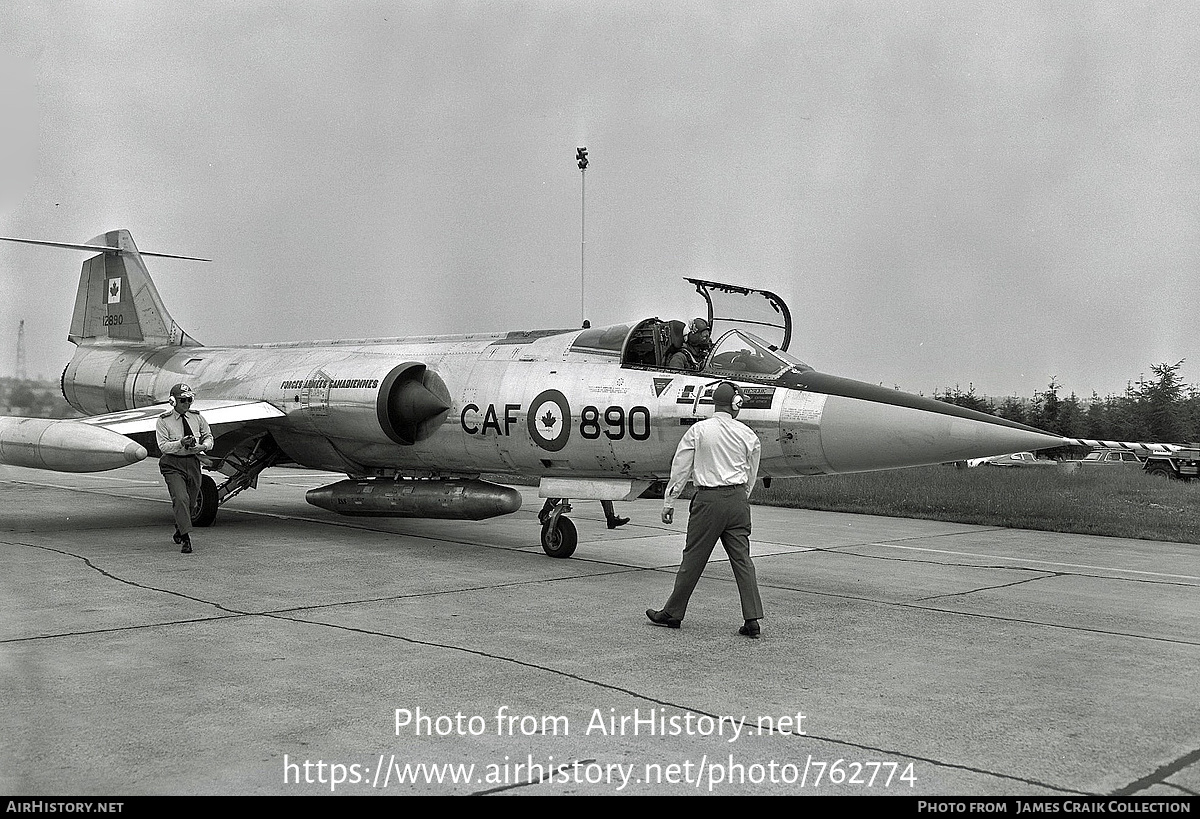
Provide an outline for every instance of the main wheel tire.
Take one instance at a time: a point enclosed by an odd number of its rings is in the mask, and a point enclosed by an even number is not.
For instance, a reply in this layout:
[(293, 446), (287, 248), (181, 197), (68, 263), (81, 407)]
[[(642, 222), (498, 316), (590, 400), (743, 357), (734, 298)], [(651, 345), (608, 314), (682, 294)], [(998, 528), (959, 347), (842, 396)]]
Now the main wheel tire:
[(1146, 470), (1151, 477), (1162, 480), (1169, 480), (1175, 477), (1173, 470), (1168, 466), (1164, 464), (1156, 464)]
[(552, 526), (552, 522), (545, 523), (542, 528), (541, 539), (542, 548), (548, 556), (556, 558), (569, 558), (574, 552), (577, 545), (577, 529), (570, 519), (560, 516), (557, 521), (557, 526)]
[(214, 480), (205, 474), (202, 479), (196, 506), (192, 509), (192, 525), (198, 527), (208, 527), (214, 522), (219, 506), (217, 488)]

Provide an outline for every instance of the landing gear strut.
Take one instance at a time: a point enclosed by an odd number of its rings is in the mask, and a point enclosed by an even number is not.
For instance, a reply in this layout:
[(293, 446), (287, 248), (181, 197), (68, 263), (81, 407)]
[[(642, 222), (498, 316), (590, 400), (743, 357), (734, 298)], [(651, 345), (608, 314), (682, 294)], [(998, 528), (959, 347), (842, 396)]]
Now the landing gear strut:
[(218, 487), (212, 476), (202, 475), (200, 494), (192, 511), (192, 525), (198, 527), (208, 527), (214, 522), (218, 509), (225, 501), (246, 489), (256, 487), (258, 475), (265, 469), (283, 460), (283, 454), (268, 435), (253, 440), (253, 447), (247, 451), (240, 447), (221, 460), (219, 470), (230, 477)]
[(541, 543), (543, 550), (548, 556), (556, 558), (569, 558), (574, 552), (577, 545), (577, 531), (573, 522), (564, 515), (572, 510), (568, 499), (549, 499), (539, 516), (539, 520), (542, 522)]

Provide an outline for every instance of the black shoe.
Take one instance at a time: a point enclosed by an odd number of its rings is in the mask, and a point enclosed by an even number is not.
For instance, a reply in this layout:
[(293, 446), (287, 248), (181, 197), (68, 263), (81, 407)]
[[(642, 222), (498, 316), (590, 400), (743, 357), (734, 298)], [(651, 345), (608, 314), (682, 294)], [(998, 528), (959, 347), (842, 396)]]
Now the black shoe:
[(645, 614), (653, 624), (669, 628), (678, 629), (681, 627), (681, 620), (673, 617), (661, 610), (648, 609)]
[(613, 530), (631, 521), (630, 518), (626, 517), (616, 517), (608, 519), (607, 524), (608, 529)]
[(738, 632), (740, 635), (748, 637), (752, 639), (759, 639), (761, 631), (757, 620), (747, 620), (744, 625), (740, 628)]
[(178, 545), (182, 543), (182, 536), (177, 526), (173, 535), (174, 543)]
[(186, 534), (181, 536), (182, 547), (180, 552), (183, 554), (191, 554), (193, 550), (189, 534)]

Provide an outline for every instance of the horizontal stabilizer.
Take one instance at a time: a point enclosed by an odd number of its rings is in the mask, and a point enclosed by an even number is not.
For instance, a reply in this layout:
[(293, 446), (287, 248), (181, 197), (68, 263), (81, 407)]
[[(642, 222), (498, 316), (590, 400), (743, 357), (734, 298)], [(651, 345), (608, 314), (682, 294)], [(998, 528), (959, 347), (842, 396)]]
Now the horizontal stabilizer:
[[(56, 242), (52, 241), (24, 239), (12, 237), (0, 237), (0, 241), (4, 241), (43, 246), (115, 254), (121, 252), (122, 248), (103, 244), (91, 244)], [(157, 253), (145, 251), (139, 251), (140, 255), (162, 258), (169, 258), (196, 261), (211, 262), (211, 259), (181, 255)]]

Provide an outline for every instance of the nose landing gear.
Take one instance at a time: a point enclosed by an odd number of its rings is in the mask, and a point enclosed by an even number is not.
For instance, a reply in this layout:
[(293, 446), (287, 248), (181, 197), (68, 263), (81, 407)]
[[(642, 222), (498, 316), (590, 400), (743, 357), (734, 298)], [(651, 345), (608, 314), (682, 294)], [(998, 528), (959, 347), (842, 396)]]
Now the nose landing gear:
[(539, 520), (542, 524), (541, 543), (543, 550), (548, 556), (556, 558), (568, 558), (575, 552), (578, 537), (575, 524), (564, 515), (572, 510), (568, 499), (549, 498), (539, 514)]

